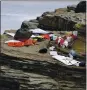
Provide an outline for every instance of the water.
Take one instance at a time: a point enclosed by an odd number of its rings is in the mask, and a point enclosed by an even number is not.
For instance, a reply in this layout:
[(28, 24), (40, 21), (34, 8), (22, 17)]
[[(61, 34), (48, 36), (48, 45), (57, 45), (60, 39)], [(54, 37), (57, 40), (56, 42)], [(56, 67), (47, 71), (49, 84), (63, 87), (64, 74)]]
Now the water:
[(34, 19), (38, 16), (40, 16), (43, 12), (48, 11), (53, 11), (58, 8), (62, 8), (67, 6), (68, 5), (76, 4), (80, 1), (64, 1), (66, 2), (62, 1), (2, 1), (1, 4), (1, 33), (2, 33), (6, 30), (11, 29), (15, 29), (16, 31), (19, 27), (20, 28), (22, 21), (27, 20)]

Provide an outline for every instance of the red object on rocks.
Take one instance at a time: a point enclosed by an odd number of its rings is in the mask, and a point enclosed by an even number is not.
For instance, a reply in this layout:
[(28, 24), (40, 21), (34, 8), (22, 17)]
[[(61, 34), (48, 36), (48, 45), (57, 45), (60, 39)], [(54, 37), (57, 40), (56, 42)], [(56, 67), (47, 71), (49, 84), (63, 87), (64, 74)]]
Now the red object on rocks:
[(50, 40), (50, 38), (49, 34), (45, 34), (41, 36), (45, 37), (43, 38), (46, 39)]
[(20, 47), (24, 46), (24, 42), (10, 42), (9, 41), (8, 46), (15, 47)]
[(29, 39), (25, 41), (24, 42), (25, 47), (27, 44), (27, 46), (32, 45), (33, 45), (33, 40), (31, 39)]
[(58, 43), (59, 38), (58, 37), (55, 41), (57, 45)]
[(61, 45), (63, 45), (64, 41), (63, 37), (62, 39), (61, 37), (60, 44)]
[(36, 41), (31, 39), (26, 39), (28, 40), (22, 40), (19, 42), (8, 42), (8, 46), (14, 47), (18, 47), (27, 46), (33, 45), (37, 42)]
[(71, 35), (73, 39), (77, 39), (77, 36), (76, 36), (72, 34), (73, 35)]

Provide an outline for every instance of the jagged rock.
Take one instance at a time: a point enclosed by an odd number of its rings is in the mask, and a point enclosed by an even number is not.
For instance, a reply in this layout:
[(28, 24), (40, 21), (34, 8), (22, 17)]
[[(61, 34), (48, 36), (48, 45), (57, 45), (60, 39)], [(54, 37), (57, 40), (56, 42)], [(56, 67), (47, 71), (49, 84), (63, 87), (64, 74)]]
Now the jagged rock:
[(47, 14), (51, 14), (52, 16), (53, 12), (44, 12), (42, 15), (42, 17), (46, 16)]
[(75, 11), (76, 5), (70, 5), (68, 6), (67, 7), (67, 11), (71, 11), (71, 10)]
[[(80, 23), (84, 25), (84, 27), (87, 27), (86, 26), (85, 21), (86, 23), (85, 13), (76, 13), (72, 11), (70, 12), (68, 12), (64, 10), (59, 9), (58, 11), (58, 9), (53, 13), (55, 14), (47, 14), (42, 17), (42, 16), (38, 18), (39, 24), (39, 28), (47, 30), (58, 30), (65, 31), (69, 31), (78, 30), (75, 28), (75, 24), (76, 24)], [(81, 31), (86, 32), (86, 29), (84, 28), (84, 29)]]
[(42, 15), (42, 17), (50, 13), (51, 12), (44, 12)]
[(40, 18), (39, 20), (39, 24), (40, 28), (42, 28), (48, 30), (56, 29), (57, 27), (56, 21), (56, 17), (55, 17), (52, 15), (47, 15), (45, 16)]
[(29, 39), (31, 37), (32, 33), (33, 32), (28, 31), (30, 30), (26, 28), (21, 29), (23, 28), (19, 29), (18, 29), (15, 34), (14, 39), (18, 40), (18, 39), (22, 40), (20, 39)]
[(82, 1), (78, 4), (77, 5), (75, 11), (77, 13), (82, 12), (86, 12), (86, 1)]
[(36, 29), (38, 26), (38, 21), (36, 20), (31, 20), (29, 21), (23, 21), (21, 27), (22, 28), (32, 29)]

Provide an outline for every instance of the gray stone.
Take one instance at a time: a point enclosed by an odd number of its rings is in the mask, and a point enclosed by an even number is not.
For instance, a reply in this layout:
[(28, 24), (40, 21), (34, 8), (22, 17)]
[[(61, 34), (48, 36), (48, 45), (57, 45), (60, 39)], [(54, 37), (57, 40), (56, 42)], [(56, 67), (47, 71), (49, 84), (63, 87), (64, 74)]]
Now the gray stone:
[(30, 21), (23, 21), (21, 27), (22, 28), (32, 29), (36, 29), (38, 26), (38, 22), (37, 24), (35, 20), (35, 22), (33, 21), (34, 22)]

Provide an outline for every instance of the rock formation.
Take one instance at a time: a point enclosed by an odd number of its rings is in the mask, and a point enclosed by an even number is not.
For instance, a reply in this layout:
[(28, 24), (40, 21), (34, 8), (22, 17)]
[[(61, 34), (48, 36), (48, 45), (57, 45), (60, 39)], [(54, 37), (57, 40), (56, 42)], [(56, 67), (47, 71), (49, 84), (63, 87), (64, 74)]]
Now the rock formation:
[[(31, 54), (32, 50), (29, 54), (29, 47), (17, 48), (9, 47), (4, 44), (3, 44), (5, 40), (3, 38), (1, 41), (1, 45), (0, 62), (0, 90), (28, 90), (35, 89), (39, 90), (44, 89), (44, 90), (49, 89), (49, 90), (53, 89), (60, 90), (86, 90), (86, 69), (83, 67), (77, 67), (71, 66), (71, 67), (64, 65), (56, 60), (55, 60), (48, 56), (50, 55), (42, 54), (43, 55), (39, 54), (39, 55), (35, 53), (33, 54)], [(76, 8), (71, 7), (72, 8), (65, 8), (57, 9), (53, 12), (47, 12), (43, 13), (39, 18), (38, 16), (36, 20), (24, 21), (22, 23), (21, 28), (17, 30), (16, 34), (15, 39), (22, 38), (28, 38), (32, 35), (31, 34), (29, 31), (29, 29), (40, 28), (47, 30), (57, 30), (55, 31), (61, 30), (65, 31), (66, 30), (78, 30), (84, 35), (86, 31), (86, 27), (85, 20), (86, 22), (85, 13), (75, 13), (74, 9), (75, 10), (76, 9), (76, 12), (84, 12), (84, 10), (79, 11), (81, 6), (82, 7), (84, 6), (80, 3), (79, 3)], [(68, 11), (68, 9), (73, 9), (73, 11)], [(31, 47), (31, 49), (35, 49), (36, 48)], [(9, 39), (5, 37), (7, 41)]]
[(85, 18), (86, 16), (85, 11), (86, 13), (85, 9), (86, 11), (85, 7), (86, 9), (86, 3), (87, 2), (83, 1), (81, 2), (77, 5), (66, 6), (68, 7), (66, 8), (61, 8), (57, 9), (53, 12), (49, 12), (48, 10), (48, 12), (44, 12), (41, 16), (36, 18), (36, 19), (28, 21), (23, 21), (21, 26), (20, 31), (26, 28), (27, 29), (29, 30), (32, 29), (40, 28), (45, 30), (49, 30), (52, 31), (50, 30), (60, 31), (58, 30), (65, 31), (70, 31), (77, 30), (81, 33), (85, 34), (86, 30), (86, 18)]
[(27, 90), (36, 89), (40, 90), (41, 89), (54, 89), (61, 90), (59, 89), (68, 90), (66, 89), (71, 90), (85, 90), (86, 86), (85, 88), (85, 79), (86, 81), (85, 71), (80, 69), (79, 70), (75, 68), (70, 68), (63, 66), (60, 65), (56, 63), (51, 63), (43, 61), (33, 60), (25, 58), (26, 59), (22, 58), (19, 58), (11, 56), (6, 55), (2, 53), (0, 59), (1, 68), (0, 81), (3, 81), (1, 82), (0, 83), (0, 90), (22, 90), (26, 89)]
[(85, 13), (76, 13), (73, 11), (69, 12), (65, 11), (64, 13), (64, 9), (62, 12), (62, 8), (61, 10), (55, 10), (57, 11), (53, 13), (55, 14), (47, 14), (43, 16), (42, 15), (39, 19), (39, 27), (43, 29), (50, 30), (48, 29), (53, 30), (69, 31), (76, 30), (75, 26), (74, 28), (75, 24), (82, 23), (80, 24), (84, 25), (85, 28), (85, 20), (86, 22), (85, 17)]

